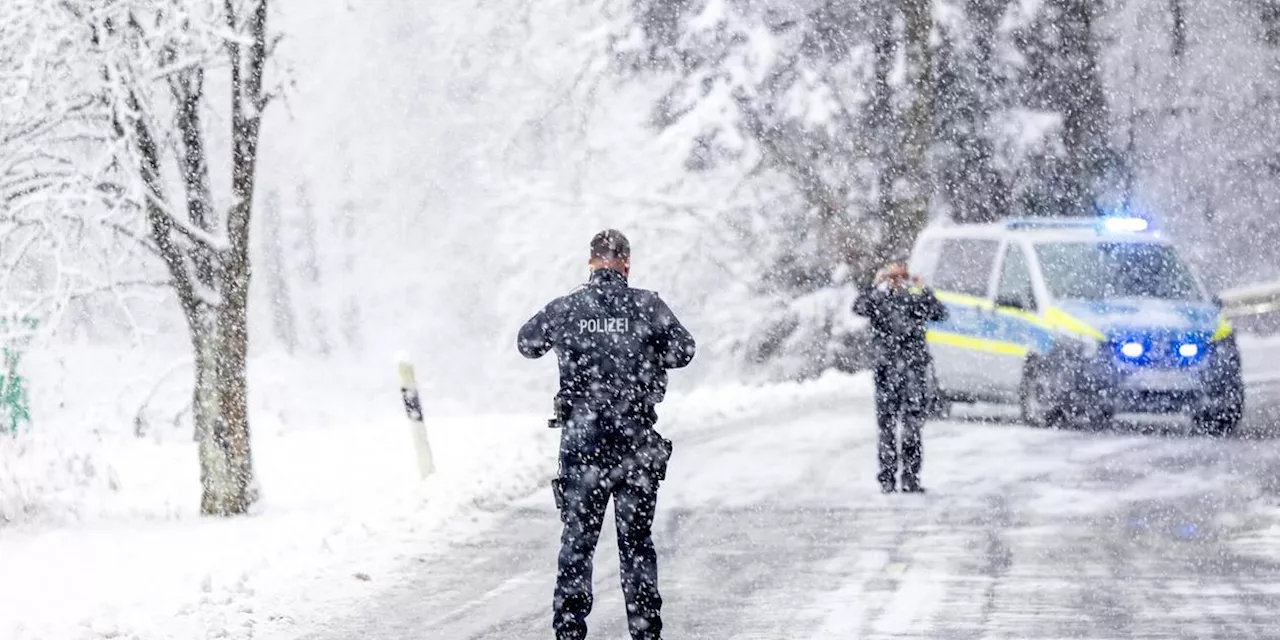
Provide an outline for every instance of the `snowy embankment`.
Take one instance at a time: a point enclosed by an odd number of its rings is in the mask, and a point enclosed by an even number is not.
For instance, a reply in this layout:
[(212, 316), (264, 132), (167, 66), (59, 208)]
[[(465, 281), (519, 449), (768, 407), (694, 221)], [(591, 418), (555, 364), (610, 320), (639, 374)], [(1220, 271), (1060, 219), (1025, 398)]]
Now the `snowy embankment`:
[[(417, 478), (409, 432), (401, 411), (392, 368), (342, 371), (335, 366), (267, 359), (254, 362), (255, 459), (263, 497), (254, 515), (228, 521), (199, 518), (196, 446), (170, 419), (182, 404), (181, 383), (158, 395), (173, 407), (152, 407), (144, 436), (130, 432), (137, 407), (151, 391), (150, 385), (86, 388), (76, 411), (53, 412), (61, 419), (40, 421), (30, 435), (0, 441), (0, 511), (7, 522), (0, 529), (0, 637), (13, 639), (279, 637), (321, 621), (348, 600), (379, 592), (434, 543), (467, 533), (468, 507), (502, 503), (541, 490), (555, 470), (558, 431), (547, 429), (544, 414), (473, 414), (470, 407), (423, 402), (439, 473), (424, 482)], [(805, 385), (707, 388), (671, 398), (662, 409), (663, 431), (679, 442), (681, 434), (747, 417), (867, 391), (866, 379), (835, 376)], [(76, 386), (74, 372), (62, 371), (65, 389), (33, 389), (37, 409)], [(136, 367), (135, 355), (101, 354), (102, 367)]]
[(1280, 384), (1280, 336), (1269, 336), (1263, 337), (1247, 335), (1240, 335), (1239, 342), (1242, 353), (1242, 363), (1246, 384), (1251, 387), (1272, 386)]

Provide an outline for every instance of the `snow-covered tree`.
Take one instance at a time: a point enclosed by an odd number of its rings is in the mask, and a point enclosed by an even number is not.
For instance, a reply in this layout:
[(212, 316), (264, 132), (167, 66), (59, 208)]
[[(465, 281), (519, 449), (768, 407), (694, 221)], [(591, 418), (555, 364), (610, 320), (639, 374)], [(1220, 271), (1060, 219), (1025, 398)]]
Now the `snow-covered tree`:
[[(268, 0), (240, 0), (180, 2), (168, 0), (64, 0), (58, 4), (68, 25), (83, 34), (82, 48), (69, 52), (85, 61), (98, 74), (90, 92), (106, 114), (105, 130), (111, 133), (112, 171), (134, 203), (133, 211), (144, 221), (150, 241), (164, 266), (190, 332), (196, 370), (193, 403), (203, 490), (201, 512), (212, 515), (242, 514), (256, 499), (247, 402), (246, 360), (248, 343), (247, 310), (250, 279), (249, 232), (255, 192), (256, 162), (263, 111), (273, 94), (264, 82), (275, 39), (268, 29)], [(217, 155), (208, 123), (226, 119), (228, 153)], [(222, 170), (228, 194), (215, 195), (215, 173)], [(214, 105), (229, 105), (224, 113)]]
[(991, 222), (1009, 213), (1009, 178), (998, 170), (994, 123), (996, 115), (1007, 103), (997, 89), (1002, 70), (997, 55), (998, 27), (1007, 4), (1004, 0), (965, 0), (962, 12), (953, 20), (939, 25), (939, 43), (936, 53), (935, 91), (936, 95), (934, 181), (943, 205), (952, 219), (963, 222)]
[[(931, 220), (988, 221), (1007, 216), (1087, 214), (1123, 167), (1110, 141), (1109, 105), (1101, 82), (1100, 0), (1047, 0), (1042, 4), (1005, 0), (826, 0), (802, 3), (764, 0), (645, 0), (632, 3), (635, 27), (617, 45), (621, 68), (652, 78), (670, 78), (672, 88), (655, 107), (654, 124), (666, 135), (690, 136), (688, 167), (694, 176), (730, 164), (774, 197), (760, 203), (750, 224), (742, 224), (741, 215), (722, 223), (737, 226), (769, 267), (757, 276), (765, 291), (813, 308), (807, 299), (864, 278), (887, 259), (907, 253), (920, 229)], [(762, 342), (777, 345), (806, 325), (790, 307)], [(806, 310), (821, 326), (834, 324)]]
[(137, 329), (135, 314), (161, 281), (149, 275), (144, 265), (151, 246), (144, 224), (132, 213), (126, 185), (114, 171), (109, 112), (92, 89), (97, 75), (81, 63), (83, 33), (65, 19), (58, 5), (40, 0), (14, 0), (5, 5), (4, 29), (0, 29), (0, 342), (7, 348), (19, 348), (33, 338), (46, 338), (60, 329), (85, 328), (84, 318), (93, 314), (95, 326), (105, 330), (115, 322), (130, 330)]

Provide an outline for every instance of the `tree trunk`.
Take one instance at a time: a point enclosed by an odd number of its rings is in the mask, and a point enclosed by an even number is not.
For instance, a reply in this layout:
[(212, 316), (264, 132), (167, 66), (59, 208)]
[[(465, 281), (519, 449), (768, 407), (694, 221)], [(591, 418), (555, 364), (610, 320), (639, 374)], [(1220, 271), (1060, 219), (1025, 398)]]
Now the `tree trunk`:
[(867, 127), (872, 131), (875, 148), (875, 159), (877, 166), (877, 190), (876, 217), (887, 225), (892, 213), (892, 190), (895, 177), (894, 154), (892, 150), (896, 129), (892, 111), (889, 77), (894, 61), (895, 47), (893, 17), (895, 13), (892, 2), (882, 1), (873, 3), (873, 94), (868, 109)]
[(1069, 169), (1063, 195), (1066, 215), (1089, 215), (1093, 208), (1097, 182), (1107, 169), (1108, 153), (1104, 137), (1107, 124), (1107, 107), (1099, 73), (1098, 49), (1093, 28), (1097, 0), (1063, 0), (1063, 55), (1069, 70), (1065, 95), (1064, 116), (1064, 145)]
[(904, 90), (909, 92), (909, 105), (904, 113), (901, 141), (897, 149), (898, 162), (901, 172), (894, 184), (893, 205), (888, 221), (884, 249), (888, 257), (902, 257), (909, 251), (916, 237), (928, 221), (930, 213), (931, 182), (929, 178), (928, 155), (933, 139), (934, 108), (933, 69), (932, 53), (929, 42), (933, 26), (931, 0), (901, 0), (904, 23), (904, 42), (907, 82)]
[(995, 167), (995, 154), (990, 135), (991, 117), (996, 108), (992, 101), (995, 91), (995, 61), (994, 44), (997, 37), (998, 25), (1005, 3), (995, 0), (969, 0), (966, 12), (972, 24), (975, 56), (973, 93), (974, 97), (973, 130), (974, 137), (972, 149), (962, 150), (966, 155), (971, 173), (968, 179), (974, 182), (968, 209), (970, 222), (991, 222), (1006, 214), (1009, 198), (1008, 187), (1003, 177)]
[[(195, 359), (195, 383), (193, 393), (193, 413), (200, 460), (202, 493), (201, 512), (207, 515), (229, 515), (241, 513), (247, 508), (245, 485), (235, 419), (228, 419), (223, 400), (237, 389), (227, 385), (224, 346), (230, 342), (223, 333), (226, 302), (214, 307), (197, 294), (189, 305), (188, 322)], [(171, 89), (176, 105), (176, 122), (181, 142), (181, 151), (178, 157), (187, 197), (187, 214), (192, 226), (207, 234), (212, 228), (209, 171), (199, 111), (203, 100), (203, 70), (193, 69), (176, 74), (171, 82)], [(226, 291), (226, 284), (216, 283), (215, 255), (211, 247), (197, 242), (191, 250), (193, 278), (199, 291), (212, 297), (215, 291)]]
[(1184, 0), (1168, 0), (1171, 19), (1171, 53), (1175, 62), (1181, 62), (1186, 52), (1187, 46), (1187, 30)]
[(201, 497), (201, 513), (207, 515), (226, 515), (235, 513), (239, 492), (227, 453), (226, 431), (221, 416), (219, 373), (219, 346), (216, 309), (205, 307), (193, 318), (189, 319), (193, 352), (195, 356), (195, 381), (192, 400), (192, 412), (198, 448), (202, 492)]
[[(253, 43), (245, 47), (233, 39), (227, 43), (232, 75), (232, 203), (227, 219), (227, 247), (221, 267), (221, 299), (217, 320), (218, 352), (218, 395), (223, 439), (231, 474), (233, 499), (227, 504), (225, 514), (243, 513), (256, 501), (257, 495), (252, 463), (248, 407), (247, 356), (249, 340), (247, 316), (248, 297), (252, 272), (249, 251), (250, 223), (253, 203), (261, 114), (266, 102), (261, 89), (267, 52), (266, 31), (267, 0), (258, 0), (251, 8), (244, 26)], [(239, 15), (229, 0), (226, 7), (229, 26), (233, 33), (240, 33)]]

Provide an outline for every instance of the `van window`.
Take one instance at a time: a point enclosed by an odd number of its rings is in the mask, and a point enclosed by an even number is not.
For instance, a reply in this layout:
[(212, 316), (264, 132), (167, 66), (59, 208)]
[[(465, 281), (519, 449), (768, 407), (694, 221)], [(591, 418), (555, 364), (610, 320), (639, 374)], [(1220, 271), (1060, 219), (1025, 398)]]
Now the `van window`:
[(914, 275), (918, 275), (931, 282), (936, 269), (940, 241), (933, 239), (928, 240), (922, 240), (917, 248), (913, 253), (911, 259), (912, 266), (911, 270)]
[(1047, 287), (1055, 297), (1065, 299), (1101, 300), (1131, 298), (1148, 298), (1182, 301), (1200, 301), (1202, 296), (1189, 268), (1172, 247), (1156, 243), (1138, 242), (1063, 242), (1038, 244), (1036, 248)]
[(999, 247), (998, 240), (955, 238), (943, 242), (933, 280), (933, 286), (939, 290), (981, 297), (987, 297), (990, 278)]
[(1010, 244), (1005, 256), (997, 289), (997, 298), (1016, 300), (1026, 309), (1030, 310), (1035, 308), (1035, 302), (1034, 291), (1029, 269), (1024, 253), (1019, 246)]

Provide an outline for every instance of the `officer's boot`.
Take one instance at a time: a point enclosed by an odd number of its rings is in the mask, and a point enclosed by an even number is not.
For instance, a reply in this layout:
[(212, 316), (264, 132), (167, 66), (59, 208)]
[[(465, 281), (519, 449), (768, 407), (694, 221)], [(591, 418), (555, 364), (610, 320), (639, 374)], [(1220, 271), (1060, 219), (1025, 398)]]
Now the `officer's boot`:
[(912, 493), (924, 493), (924, 489), (920, 484), (919, 478), (922, 464), (922, 453), (921, 430), (923, 422), (923, 414), (913, 410), (907, 414), (904, 420), (902, 436), (902, 476), (901, 487), (903, 492)]
[(897, 488), (896, 483), (899, 460), (897, 453), (897, 445), (894, 434), (890, 425), (888, 432), (882, 428), (880, 434), (880, 438), (877, 446), (879, 471), (877, 477), (883, 493), (894, 493)]
[(918, 478), (914, 476), (908, 476), (904, 475), (902, 482), (902, 491), (906, 493), (925, 493), (925, 489), (919, 482)]

